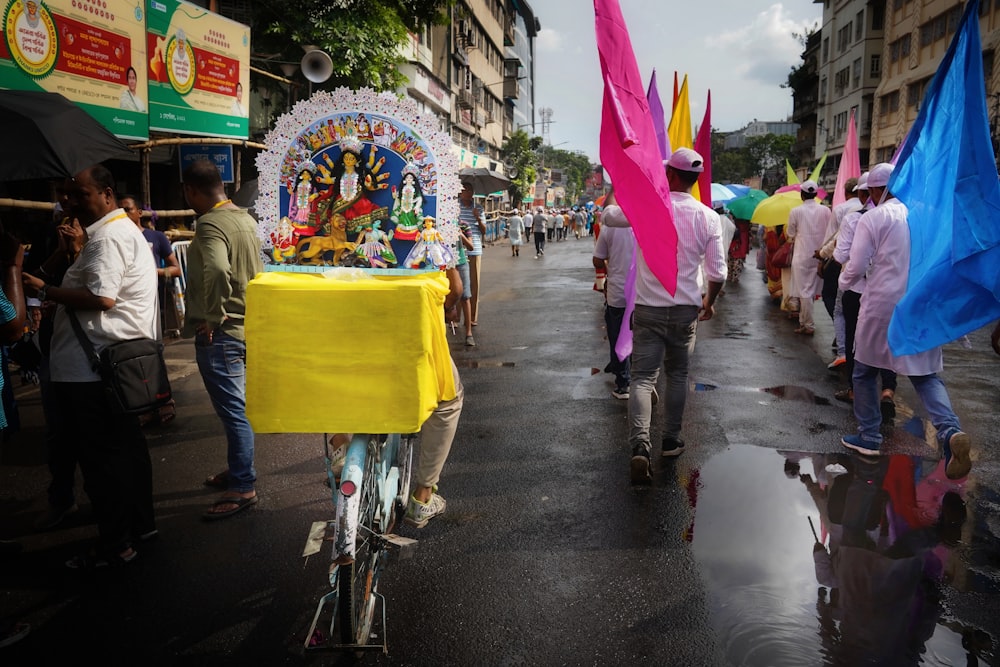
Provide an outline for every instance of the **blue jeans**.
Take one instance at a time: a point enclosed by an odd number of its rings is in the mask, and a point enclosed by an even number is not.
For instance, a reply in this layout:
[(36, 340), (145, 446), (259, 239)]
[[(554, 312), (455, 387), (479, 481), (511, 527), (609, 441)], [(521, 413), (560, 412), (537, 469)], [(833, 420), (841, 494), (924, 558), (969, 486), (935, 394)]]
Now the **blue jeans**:
[(196, 338), (196, 358), (203, 381), (216, 413), (223, 423), (228, 445), (229, 490), (242, 493), (253, 491), (256, 478), (254, 466), (254, 434), (246, 415), (245, 374), (246, 347), (245, 342), (217, 330), (209, 344), (201, 335)]
[[(876, 379), (882, 369), (869, 366), (855, 359), (853, 379), (854, 393), (854, 410), (861, 438), (868, 442), (879, 444), (884, 440), (879, 430), (881, 425), (880, 394)], [(937, 431), (937, 441), (943, 445), (956, 432), (960, 430), (959, 421), (952, 408), (945, 385), (936, 374), (908, 377)]]
[(664, 437), (676, 439), (680, 434), (687, 392), (688, 361), (694, 346), (698, 312), (698, 306), (653, 307), (636, 305), (633, 317), (633, 349), (631, 361), (631, 383), (629, 403), (629, 443), (634, 450), (642, 449), (649, 453), (649, 436), (652, 406), (651, 395), (657, 380), (661, 362), (666, 373), (666, 393), (662, 402), (666, 420), (664, 430)]
[(620, 361), (616, 353), (615, 349), (620, 333), (626, 309), (606, 305), (604, 314), (610, 350), (610, 368), (616, 379), (616, 389), (628, 389), (630, 385), (630, 356)]

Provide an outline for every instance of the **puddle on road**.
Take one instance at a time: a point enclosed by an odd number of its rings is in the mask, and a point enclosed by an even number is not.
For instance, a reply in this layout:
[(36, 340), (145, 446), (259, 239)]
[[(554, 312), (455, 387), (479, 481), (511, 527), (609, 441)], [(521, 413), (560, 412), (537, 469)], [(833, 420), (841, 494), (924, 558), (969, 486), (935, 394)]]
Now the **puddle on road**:
[[(957, 482), (946, 479), (942, 461), (898, 454), (870, 460), (853, 454), (824, 454), (774, 450), (739, 444), (711, 458), (699, 470), (687, 475), (694, 515), (689, 539), (708, 593), (708, 612), (730, 663), (753, 666), (891, 664), (992, 665), (1000, 655), (996, 641), (960, 614), (972, 600), (991, 600), (1000, 590), (996, 553), (1000, 552), (1000, 539), (990, 530), (991, 508), (998, 494), (977, 484), (974, 476)], [(948, 608), (963, 593), (962, 610)], [(988, 615), (988, 607), (980, 602), (974, 614)]]
[(515, 362), (491, 361), (461, 360), (454, 360), (455, 365), (459, 368), (473, 369), (484, 368), (495, 368), (502, 367), (506, 368), (515, 367)]
[[(789, 385), (778, 386), (762, 388), (735, 388), (731, 387), (727, 389), (742, 391), (757, 391), (767, 393), (776, 397), (786, 399), (812, 403), (824, 406), (832, 405), (832, 402), (827, 398), (818, 396), (812, 391), (804, 387)], [(721, 388), (716, 385), (704, 383), (692, 383), (691, 390), (698, 392), (714, 391)]]

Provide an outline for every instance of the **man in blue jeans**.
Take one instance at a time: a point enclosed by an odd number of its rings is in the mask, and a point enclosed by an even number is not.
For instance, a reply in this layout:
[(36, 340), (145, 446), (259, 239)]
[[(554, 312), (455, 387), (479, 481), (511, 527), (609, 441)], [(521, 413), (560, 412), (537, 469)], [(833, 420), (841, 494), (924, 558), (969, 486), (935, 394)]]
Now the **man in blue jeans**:
[(614, 398), (628, 401), (630, 382), (630, 358), (619, 359), (615, 350), (623, 322), (626, 306), (625, 284), (632, 262), (635, 245), (635, 238), (629, 222), (615, 202), (613, 192), (607, 196), (605, 210), (602, 218), (605, 224), (602, 233), (596, 242), (593, 257), (593, 264), (598, 275), (605, 274), (604, 290), (605, 294), (605, 320), (610, 351), (610, 360), (608, 368), (615, 376), (615, 389), (611, 392)]
[[(666, 421), (661, 453), (663, 457), (677, 457), (686, 449), (680, 435), (687, 391), (688, 359), (694, 345), (697, 320), (708, 320), (714, 315), (714, 303), (727, 276), (727, 255), (723, 246), (721, 221), (717, 213), (694, 198), (689, 192), (704, 169), (704, 159), (692, 149), (680, 148), (667, 161), (667, 174), (677, 236), (677, 286), (674, 296), (668, 292), (648, 267), (640, 248), (636, 258), (636, 302), (632, 325), (634, 334), (629, 399), (629, 443), (632, 448), (630, 470), (632, 483), (648, 483), (652, 480), (650, 461), (651, 448), (649, 439), (653, 392), (662, 363), (667, 376), (664, 406)], [(702, 295), (698, 281), (698, 271), (703, 262), (708, 285), (707, 294)]]
[(839, 278), (841, 289), (848, 289), (864, 276), (865, 282), (856, 331), (853, 378), (855, 415), (858, 422), (858, 433), (844, 435), (840, 441), (845, 447), (868, 456), (878, 456), (883, 439), (880, 429), (882, 421), (876, 380), (881, 369), (886, 368), (909, 377), (937, 432), (936, 436), (946, 462), (946, 476), (951, 479), (961, 479), (971, 471), (970, 437), (961, 430), (959, 420), (952, 408), (946, 387), (937, 374), (944, 369), (941, 347), (910, 355), (895, 356), (888, 345), (888, 329), (894, 308), (906, 291), (911, 250), (907, 207), (892, 195), (887, 188), (894, 166), (883, 162), (871, 169), (868, 180), (870, 196), (877, 206), (859, 218), (850, 251), (850, 258)]
[(224, 488), (224, 494), (202, 515), (205, 520), (217, 520), (231, 516), (256, 503), (254, 456), (254, 434), (245, 413), (245, 370), (246, 350), (244, 324), (247, 283), (263, 269), (256, 223), (246, 210), (236, 206), (227, 197), (216, 164), (209, 160), (197, 160), (183, 171), (183, 187), (186, 200), (199, 216), (194, 237), (188, 251), (187, 288), (185, 292), (186, 314), (183, 332), (184, 337), (196, 336), (196, 360), (211, 402), (224, 427), (228, 448), (228, 466), (226, 470), (207, 479), (206, 485)]

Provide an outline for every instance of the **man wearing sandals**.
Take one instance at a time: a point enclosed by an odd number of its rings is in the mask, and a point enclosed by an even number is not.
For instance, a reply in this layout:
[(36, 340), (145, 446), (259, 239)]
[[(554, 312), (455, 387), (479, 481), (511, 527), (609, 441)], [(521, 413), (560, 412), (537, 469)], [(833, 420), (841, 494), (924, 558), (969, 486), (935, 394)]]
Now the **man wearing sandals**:
[(186, 338), (195, 337), (196, 360), (212, 405), (223, 424), (227, 439), (228, 467), (225, 471), (206, 480), (206, 485), (224, 487), (224, 493), (203, 515), (204, 520), (216, 520), (229, 517), (256, 503), (254, 457), (254, 434), (246, 416), (245, 385), (246, 347), (244, 325), (247, 283), (263, 269), (256, 223), (246, 210), (235, 206), (226, 196), (221, 177), (215, 163), (209, 160), (197, 160), (183, 171), (183, 187), (186, 200), (198, 215), (195, 236), (188, 251), (187, 288), (185, 292), (186, 314), (182, 335)]
[[(99, 374), (94, 369), (69, 319), (75, 316), (98, 353), (109, 344), (140, 338), (156, 338), (158, 324), (155, 320), (157, 289), (154, 261), (143, 236), (116, 202), (113, 175), (100, 164), (83, 171), (65, 183), (70, 213), (86, 230), (87, 241), (76, 260), (68, 267), (60, 285), (47, 285), (43, 279), (24, 273), (24, 282), (29, 295), (58, 305), (50, 351), (51, 379), (59, 419), (55, 436), (78, 453), (85, 486), (99, 527), (96, 552), (77, 556), (65, 564), (72, 569), (87, 569), (130, 562), (138, 555), (132, 544), (156, 537), (152, 495), (152, 470), (148, 448), (136, 416), (116, 412)], [(69, 260), (64, 249), (46, 261), (46, 274), (56, 274)]]

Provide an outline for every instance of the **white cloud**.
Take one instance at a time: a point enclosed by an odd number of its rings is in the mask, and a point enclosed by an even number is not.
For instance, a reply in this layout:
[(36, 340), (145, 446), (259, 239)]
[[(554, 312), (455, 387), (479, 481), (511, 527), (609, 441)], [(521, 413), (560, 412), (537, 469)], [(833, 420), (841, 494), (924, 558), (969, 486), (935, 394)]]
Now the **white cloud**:
[(768, 84), (783, 83), (791, 66), (800, 62), (802, 48), (794, 34), (804, 34), (811, 23), (792, 19), (781, 4), (774, 4), (758, 14), (748, 25), (733, 30), (727, 31), (706, 40), (707, 46), (718, 49), (721, 60), (732, 64), (734, 74)]
[(537, 50), (541, 52), (558, 52), (563, 50), (564, 41), (562, 35), (558, 32), (550, 28), (542, 28), (537, 34), (535, 42)]

